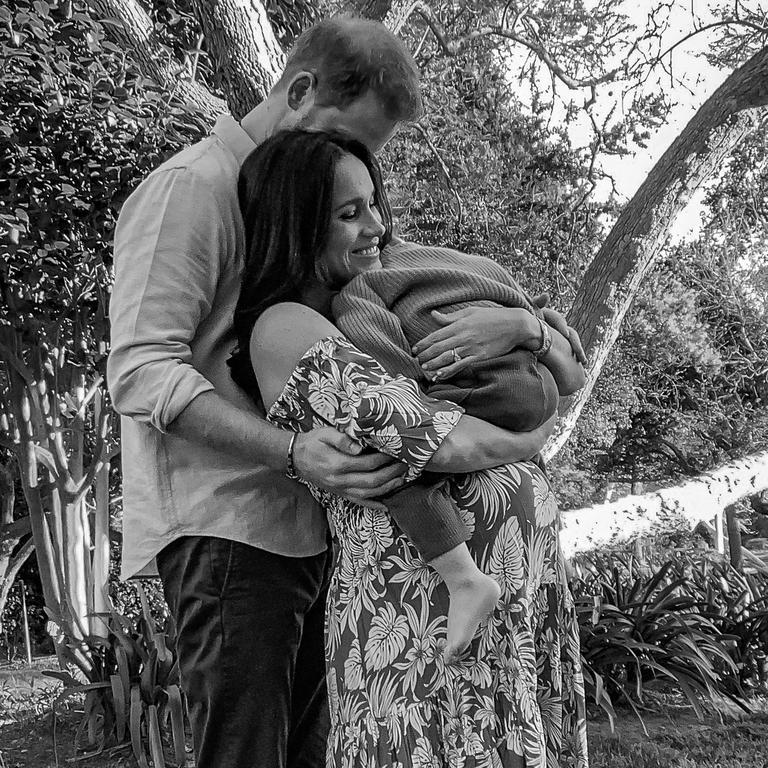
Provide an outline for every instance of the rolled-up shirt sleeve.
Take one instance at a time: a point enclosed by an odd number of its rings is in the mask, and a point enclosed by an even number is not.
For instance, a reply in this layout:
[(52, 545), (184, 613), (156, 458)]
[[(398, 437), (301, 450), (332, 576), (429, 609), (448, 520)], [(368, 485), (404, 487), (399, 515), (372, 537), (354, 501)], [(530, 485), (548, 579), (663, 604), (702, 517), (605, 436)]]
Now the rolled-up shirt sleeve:
[(127, 200), (120, 215), (115, 236), (115, 281), (110, 302), (111, 350), (107, 367), (108, 384), (115, 409), (123, 415), (149, 424), (163, 432), (194, 398), (215, 386), (192, 365), (192, 345), (198, 326), (211, 310), (228, 245), (224, 224), (213, 191), (206, 182), (185, 168), (173, 168), (153, 173)]

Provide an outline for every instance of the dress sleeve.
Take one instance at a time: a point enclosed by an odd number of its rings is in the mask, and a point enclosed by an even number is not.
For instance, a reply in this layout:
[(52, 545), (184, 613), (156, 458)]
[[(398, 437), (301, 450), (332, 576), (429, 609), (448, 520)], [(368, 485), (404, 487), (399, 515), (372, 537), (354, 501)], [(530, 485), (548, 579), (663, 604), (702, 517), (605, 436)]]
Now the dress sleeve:
[(329, 337), (318, 342), (302, 357), (281, 395), (269, 411), (268, 418), (279, 424), (304, 431), (318, 426), (332, 426), (361, 442), (409, 465), (408, 480), (419, 474), (464, 412), (461, 407), (451, 402), (431, 399), (423, 394), (414, 380), (388, 374), (377, 361), (342, 337)]

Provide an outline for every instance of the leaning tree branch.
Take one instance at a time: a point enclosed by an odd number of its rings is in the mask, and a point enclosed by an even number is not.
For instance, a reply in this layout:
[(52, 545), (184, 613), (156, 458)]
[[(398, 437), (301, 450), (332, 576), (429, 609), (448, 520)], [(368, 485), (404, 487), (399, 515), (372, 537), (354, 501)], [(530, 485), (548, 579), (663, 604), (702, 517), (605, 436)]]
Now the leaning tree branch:
[(762, 122), (768, 111), (768, 48), (764, 48), (729, 76), (704, 104), (656, 164), (633, 198), (626, 206), (586, 272), (569, 313), (569, 322), (579, 333), (590, 361), (585, 386), (574, 396), (564, 399), (559, 426), (543, 453), (550, 459), (565, 443), (590, 395), (605, 362), (619, 334), (621, 324), (641, 284), (659, 258), (667, 241), (670, 227), (698, 189), (722, 167), (736, 146)]
[(560, 542), (567, 557), (579, 551), (621, 542), (638, 535), (646, 534), (659, 527), (666, 528), (671, 520), (685, 520), (692, 528), (699, 522), (711, 520), (729, 505), (768, 488), (768, 450), (744, 458), (735, 460), (709, 472), (690, 479), (679, 485), (639, 495), (629, 495), (615, 501), (577, 510), (567, 510), (562, 513), (563, 529), (560, 533)]
[(28, 515), (5, 524), (0, 525), (0, 540), (11, 539), (19, 540), (25, 536), (30, 535), (32, 531), (30, 518)]

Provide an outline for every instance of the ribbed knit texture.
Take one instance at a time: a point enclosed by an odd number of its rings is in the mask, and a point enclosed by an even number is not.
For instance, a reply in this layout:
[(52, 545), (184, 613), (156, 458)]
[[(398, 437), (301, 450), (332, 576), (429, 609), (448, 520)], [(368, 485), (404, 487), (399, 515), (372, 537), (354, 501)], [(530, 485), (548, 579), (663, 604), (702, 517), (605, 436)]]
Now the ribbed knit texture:
[(336, 325), (351, 341), (374, 357), (392, 374), (401, 374), (416, 379), (429, 395), (459, 403), (472, 415), (516, 431), (528, 431), (542, 424), (556, 410), (559, 394), (550, 372), (528, 350), (518, 349), (501, 358), (485, 362), (449, 381), (433, 383), (426, 379), (418, 362), (411, 353), (412, 345), (440, 327), (430, 313), (434, 309), (447, 314), (471, 306), (523, 308), (541, 317), (540, 312), (503, 266), (485, 257), (463, 254), (453, 249), (400, 242), (388, 247), (382, 254), (382, 269), (361, 273), (339, 293), (332, 304)]

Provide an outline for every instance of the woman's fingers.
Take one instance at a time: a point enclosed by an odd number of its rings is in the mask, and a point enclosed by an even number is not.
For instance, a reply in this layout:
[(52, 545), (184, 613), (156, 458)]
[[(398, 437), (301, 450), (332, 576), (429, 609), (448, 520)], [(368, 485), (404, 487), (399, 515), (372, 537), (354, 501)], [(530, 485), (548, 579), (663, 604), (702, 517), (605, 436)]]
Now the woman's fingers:
[(389, 473), (380, 472), (376, 473), (356, 474), (347, 475), (335, 492), (357, 504), (376, 509), (387, 510), (386, 504), (377, 500), (401, 487), (404, 483), (402, 471), (390, 478)]
[(468, 356), (463, 355), (459, 348), (455, 347), (448, 347), (431, 359), (422, 363), (422, 368), (426, 373), (442, 369), (465, 362)]
[(347, 493), (339, 493), (354, 503), (371, 508), (387, 511), (387, 507), (385, 503), (377, 500), (401, 488), (404, 483), (402, 476), (399, 476), (373, 489), (351, 486), (347, 489)]
[(422, 364), (447, 351), (450, 347), (453, 332), (446, 327), (437, 330), (427, 335), (412, 348), (412, 352), (419, 360)]
[(412, 354), (418, 357), (422, 364), (426, 359), (431, 359), (445, 351), (451, 346), (451, 340), (456, 338), (457, 328), (452, 326), (458, 321), (462, 320), (467, 314), (467, 308), (446, 314), (434, 309), (431, 313), (432, 317), (442, 326), (418, 341), (412, 348)]
[(587, 357), (578, 333), (574, 328), (570, 327), (568, 329), (568, 334), (567, 338), (570, 343), (572, 350), (578, 361), (583, 365), (587, 365)]
[(425, 369), (425, 373), (432, 382), (450, 379), (471, 367), (472, 359), (468, 358), (463, 358), (458, 361), (433, 369), (428, 372)]

